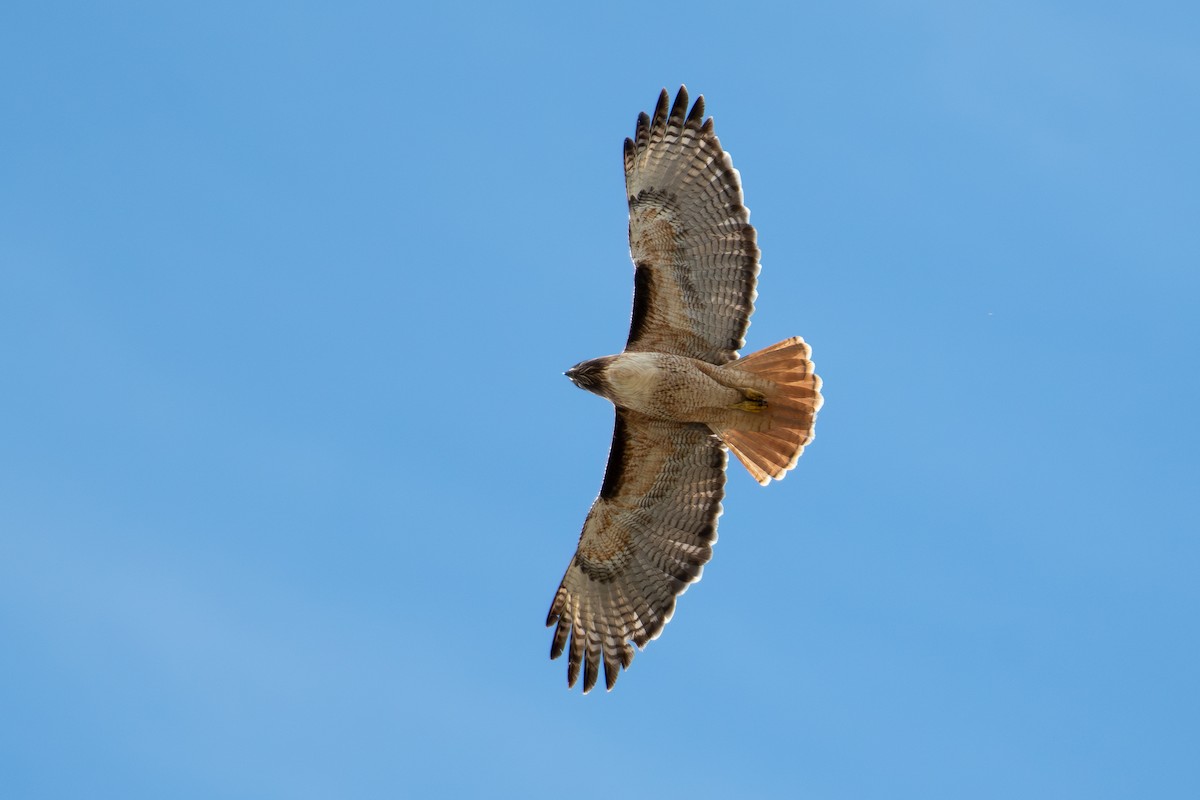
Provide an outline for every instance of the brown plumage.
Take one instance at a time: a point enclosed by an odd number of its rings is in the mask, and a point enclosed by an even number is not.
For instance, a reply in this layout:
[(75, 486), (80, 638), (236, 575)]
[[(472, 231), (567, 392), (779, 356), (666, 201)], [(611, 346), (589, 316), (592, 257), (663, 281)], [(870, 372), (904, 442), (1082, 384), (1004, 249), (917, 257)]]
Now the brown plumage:
[[(806, 445), (812, 440), (816, 413), (822, 403), (820, 378), (813, 372), (814, 366), (809, 359), (810, 347), (799, 337), (793, 337), (741, 358), (724, 369), (743, 369), (765, 382), (767, 407), (758, 418), (751, 420), (756, 426), (735, 420), (729, 428), (714, 424), (713, 429), (759, 483), (765, 485), (772, 479), (780, 480), (796, 464)], [(748, 381), (752, 386), (761, 385)]]
[(681, 87), (673, 105), (664, 89), (652, 117), (640, 114), (634, 138), (626, 140), (624, 154), (635, 290), (630, 332), (624, 353), (581, 362), (566, 374), (579, 386), (611, 400), (617, 411), (608, 465), (600, 493), (586, 519), (577, 549), (552, 603), (546, 625), (555, 627), (550, 657), (568, 653), (568, 686), (573, 686), (583, 671), (583, 691), (593, 689), (603, 664), (606, 687), (611, 689), (621, 668), (630, 666), (634, 651), (659, 635), (674, 610), (677, 596), (701, 576), (703, 565), (710, 561), (724, 489), (727, 446), (760, 484), (785, 477), (811, 439), (822, 397), (807, 345), (797, 336), (738, 359), (756, 296), (759, 253), (737, 173), (705, 116), (702, 96), (689, 108), (687, 90)]

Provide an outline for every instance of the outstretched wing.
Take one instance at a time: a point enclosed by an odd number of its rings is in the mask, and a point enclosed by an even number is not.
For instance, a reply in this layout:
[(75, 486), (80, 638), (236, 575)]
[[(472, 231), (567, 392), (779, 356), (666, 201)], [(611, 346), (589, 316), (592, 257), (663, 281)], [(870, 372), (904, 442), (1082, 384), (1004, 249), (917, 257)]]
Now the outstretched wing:
[(618, 408), (612, 445), (602, 489), (586, 519), (577, 550), (558, 589), (547, 619), (547, 626), (557, 626), (552, 640), (551, 659), (568, 652), (568, 686), (574, 686), (583, 667), (585, 694), (596, 684), (602, 659), (606, 685), (611, 690), (621, 667), (628, 667), (633, 657), (631, 642), (640, 648), (658, 635), (673, 613), (677, 596), (701, 576), (703, 565), (711, 559), (724, 490), (726, 453), (706, 426), (659, 421)]
[(667, 90), (661, 93), (652, 119), (644, 113), (639, 116), (634, 139), (625, 139), (624, 159), (630, 216), (629, 229), (631, 256), (635, 266), (635, 297), (627, 350), (662, 352), (692, 357), (721, 365), (734, 359), (743, 342), (753, 308), (760, 253), (743, 199), (739, 174), (713, 131), (712, 118), (704, 120), (704, 98), (699, 96), (689, 112), (687, 88), (681, 87), (669, 111)]

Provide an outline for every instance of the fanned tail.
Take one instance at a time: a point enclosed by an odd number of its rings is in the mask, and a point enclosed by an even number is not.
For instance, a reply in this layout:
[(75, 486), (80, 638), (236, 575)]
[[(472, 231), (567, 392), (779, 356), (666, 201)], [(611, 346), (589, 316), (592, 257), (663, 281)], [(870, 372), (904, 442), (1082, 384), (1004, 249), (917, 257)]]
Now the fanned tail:
[(813, 440), (816, 415), (823, 402), (820, 391), (822, 383), (809, 359), (811, 350), (801, 337), (792, 337), (730, 363), (723, 368), (753, 376), (746, 385), (763, 393), (767, 406), (759, 413), (743, 415), (748, 423), (713, 429), (760, 485), (766, 485), (772, 479), (780, 480), (796, 464), (806, 445)]

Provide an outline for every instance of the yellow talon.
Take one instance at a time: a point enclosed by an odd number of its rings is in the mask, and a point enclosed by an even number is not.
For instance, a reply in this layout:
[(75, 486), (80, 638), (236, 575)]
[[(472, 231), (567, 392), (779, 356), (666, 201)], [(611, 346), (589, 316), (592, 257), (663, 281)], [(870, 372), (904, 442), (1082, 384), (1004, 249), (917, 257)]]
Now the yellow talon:
[(745, 399), (733, 405), (732, 408), (752, 413), (760, 413), (766, 409), (768, 404), (763, 393), (757, 391), (749, 388), (738, 388)]

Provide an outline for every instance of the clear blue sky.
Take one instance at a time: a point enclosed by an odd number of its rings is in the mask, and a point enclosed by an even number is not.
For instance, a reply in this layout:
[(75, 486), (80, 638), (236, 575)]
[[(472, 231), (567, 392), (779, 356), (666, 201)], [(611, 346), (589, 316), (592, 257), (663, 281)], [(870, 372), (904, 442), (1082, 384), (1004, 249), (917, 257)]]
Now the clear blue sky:
[[(0, 22), (0, 782), (10, 798), (376, 798), (446, 794), (519, 797), (1096, 798), (1199, 796), (1200, 426), (1200, 14), (1191, 3), (946, 2), (742, 5), (724, 3), (466, 4), (194, 2), (80, 3), (6, 3)], [(714, 562), (611, 694), (569, 692), (542, 621), (604, 472), (612, 410), (561, 376), (569, 365), (622, 347), (631, 303), (620, 145), (662, 86), (701, 92), (742, 177), (763, 252), (760, 297), (747, 348), (803, 334), (827, 385), (817, 438), (788, 480), (763, 489), (734, 467)]]

